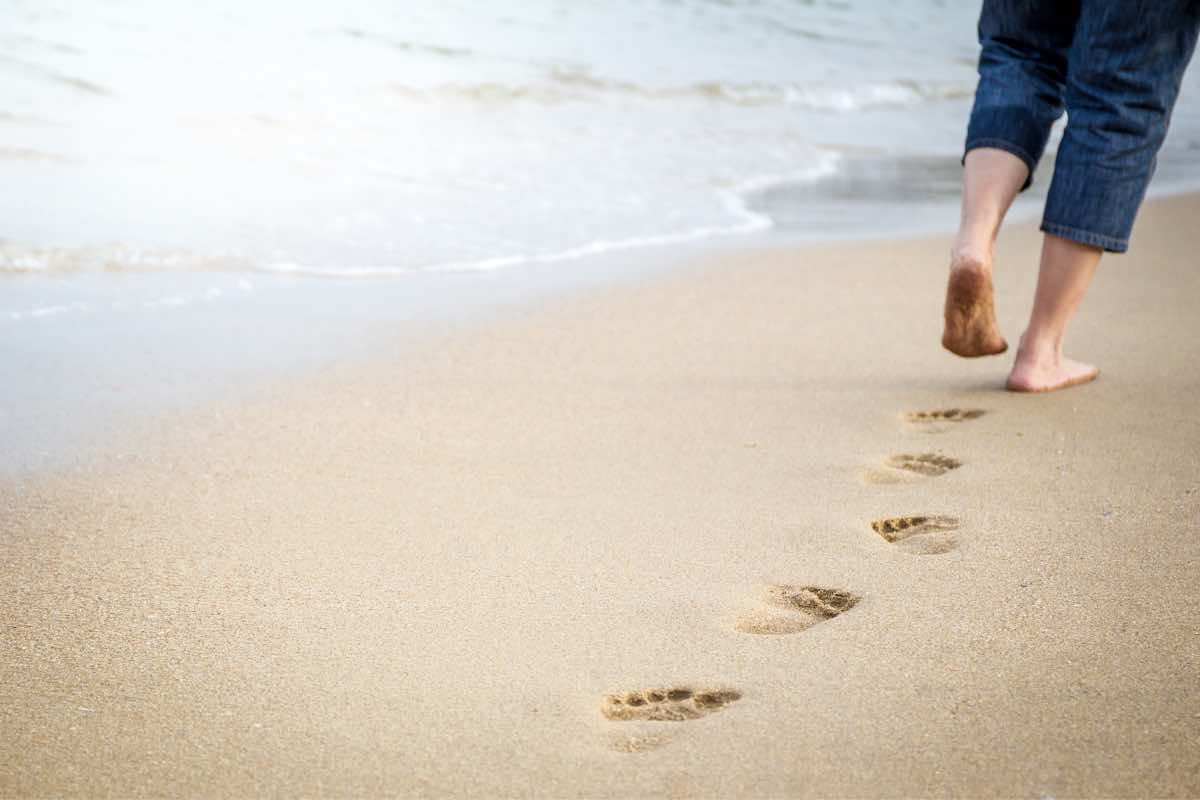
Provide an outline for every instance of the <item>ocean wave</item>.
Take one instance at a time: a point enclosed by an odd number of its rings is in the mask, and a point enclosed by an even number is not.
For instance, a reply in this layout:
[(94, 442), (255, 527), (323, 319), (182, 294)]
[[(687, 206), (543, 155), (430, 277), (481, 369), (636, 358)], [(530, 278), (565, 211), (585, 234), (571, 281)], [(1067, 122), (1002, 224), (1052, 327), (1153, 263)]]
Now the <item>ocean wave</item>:
[(753, 194), (778, 185), (811, 183), (836, 172), (840, 155), (828, 151), (806, 168), (787, 173), (755, 176), (716, 190), (717, 198), (729, 217), (729, 223), (696, 226), (675, 231), (595, 240), (551, 251), (508, 254), (480, 259), (450, 260), (416, 265), (357, 265), (317, 266), (287, 261), (261, 262), (239, 253), (204, 254), (180, 250), (157, 250), (115, 245), (80, 247), (29, 247), (10, 242), (0, 242), (0, 274), (64, 274), (88, 272), (227, 272), (284, 274), (308, 277), (342, 279), (398, 277), (415, 273), (485, 272), (520, 266), (572, 261), (597, 255), (652, 247), (685, 244), (716, 238), (749, 234), (771, 228), (775, 224), (769, 216), (751, 208), (747, 200)]
[(477, 58), (486, 56), (474, 50), (437, 44), (428, 44), (389, 37), (381, 34), (356, 28), (343, 28), (340, 32), (352, 38), (377, 43), (400, 51), (453, 58)]
[(100, 245), (76, 247), (33, 247), (10, 242), (0, 242), (0, 274), (59, 274), (105, 272), (123, 272), (206, 271), (232, 272), (253, 271), (252, 261), (239, 254), (200, 254), (182, 250), (137, 248), (121, 245)]
[(36, 126), (61, 125), (61, 123), (54, 123), (49, 120), (40, 117), (13, 113), (9, 111), (0, 110), (0, 123), (21, 126)]
[(111, 91), (107, 88), (91, 81), (71, 75), (62, 73), (35, 63), (29, 62), (4, 54), (0, 54), (0, 66), (6, 66), (12, 70), (33, 77), (73, 89), (88, 94), (106, 96), (112, 95)]
[(65, 164), (78, 163), (78, 160), (64, 155), (30, 148), (0, 146), (0, 161), (6, 160), (11, 161), (27, 161)]
[(88, 311), (88, 305), (79, 301), (69, 303), (43, 306), (17, 311), (7, 311), (0, 313), (0, 318), (16, 321), (31, 319), (37, 319), (77, 312)]
[(810, 183), (834, 173), (841, 157), (835, 153), (824, 153), (817, 163), (805, 169), (777, 175), (756, 176), (719, 191), (722, 204), (733, 219), (729, 224), (700, 226), (679, 231), (611, 239), (596, 240), (560, 250), (528, 254), (512, 254), (481, 259), (444, 262), (413, 267), (397, 265), (317, 267), (288, 262), (279, 262), (260, 267), (260, 271), (319, 278), (386, 278), (421, 272), (459, 273), (468, 272), (486, 272), (515, 267), (572, 261), (594, 256), (651, 247), (687, 244), (715, 238), (750, 234), (770, 229), (775, 224), (769, 216), (750, 208), (746, 198), (755, 193), (779, 185)]
[(597, 77), (589, 72), (556, 67), (548, 71), (548, 82), (527, 85), (490, 82), (467, 84), (448, 83), (428, 88), (417, 88), (401, 84), (392, 84), (387, 87), (391, 92), (408, 100), (431, 102), (446, 101), (491, 105), (513, 102), (529, 102), (549, 105), (612, 98), (643, 100), (692, 100), (740, 106), (769, 106), (792, 107), (823, 111), (849, 112), (874, 108), (903, 106), (972, 97), (973, 86), (901, 80), (844, 87), (819, 84), (748, 82), (701, 82), (679, 86), (649, 87), (630, 82)]

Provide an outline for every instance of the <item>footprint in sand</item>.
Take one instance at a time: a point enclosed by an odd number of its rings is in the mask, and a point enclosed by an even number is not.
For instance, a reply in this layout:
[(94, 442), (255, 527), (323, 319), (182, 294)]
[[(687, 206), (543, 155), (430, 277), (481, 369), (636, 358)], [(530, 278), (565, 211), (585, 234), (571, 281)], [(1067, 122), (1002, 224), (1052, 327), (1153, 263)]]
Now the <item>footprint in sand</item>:
[(933, 477), (940, 476), (961, 466), (962, 462), (956, 459), (932, 453), (921, 454), (899, 454), (888, 457), (883, 464), (889, 469), (866, 469), (861, 473), (863, 481), (873, 484), (894, 484), (904, 482), (906, 474)]
[(886, 541), (909, 553), (916, 555), (935, 555), (949, 552), (957, 548), (957, 541), (951, 534), (959, 528), (959, 520), (945, 516), (905, 516), (876, 520), (871, 523), (871, 528)]
[(907, 412), (905, 419), (909, 422), (915, 424), (928, 424), (954, 422), (961, 422), (978, 418), (985, 414), (985, 410), (979, 409), (948, 408), (935, 410)]
[(820, 587), (777, 584), (766, 587), (762, 597), (761, 607), (740, 615), (735, 625), (736, 630), (746, 633), (766, 635), (793, 634), (801, 632), (819, 623), (837, 616), (852, 608), (862, 598), (845, 590)]
[(931, 453), (922, 454), (900, 454), (889, 457), (884, 463), (889, 467), (931, 477), (940, 476), (961, 466), (962, 462), (956, 459)]
[(636, 691), (615, 695), (608, 695), (602, 703), (601, 712), (607, 719), (617, 721), (686, 721), (700, 718), (719, 711), (742, 697), (740, 691), (724, 688), (699, 689), (683, 686), (668, 688)]

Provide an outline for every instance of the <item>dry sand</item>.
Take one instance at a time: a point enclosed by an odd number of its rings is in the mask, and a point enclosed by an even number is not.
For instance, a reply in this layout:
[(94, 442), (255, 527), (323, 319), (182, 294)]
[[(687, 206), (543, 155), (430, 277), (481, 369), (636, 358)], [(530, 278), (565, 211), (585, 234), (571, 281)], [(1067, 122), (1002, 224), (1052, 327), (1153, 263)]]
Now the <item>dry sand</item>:
[[(1200, 796), (1200, 315), (1200, 202), (1192, 197), (1156, 202), (1145, 209), (1131, 255), (1107, 258), (1069, 340), (1071, 354), (1102, 365), (1098, 383), (1035, 398), (1001, 392), (1011, 357), (963, 362), (938, 348), (947, 239), (827, 246), (725, 257), (640, 285), (614, 288), (431, 340), (413, 357), (377, 359), (265, 390), (253, 400), (162, 420), (90, 466), (1, 488), (0, 795), (431, 795), (609, 797), (996, 795)], [(1028, 225), (1002, 238), (997, 299), (1004, 333), (1015, 342), (1031, 299), (1039, 237)], [(973, 420), (908, 423), (906, 412), (947, 408), (984, 410)], [(887, 466), (892, 456), (934, 454), (911, 472)], [(904, 515), (933, 517), (922, 523), (871, 523)]]

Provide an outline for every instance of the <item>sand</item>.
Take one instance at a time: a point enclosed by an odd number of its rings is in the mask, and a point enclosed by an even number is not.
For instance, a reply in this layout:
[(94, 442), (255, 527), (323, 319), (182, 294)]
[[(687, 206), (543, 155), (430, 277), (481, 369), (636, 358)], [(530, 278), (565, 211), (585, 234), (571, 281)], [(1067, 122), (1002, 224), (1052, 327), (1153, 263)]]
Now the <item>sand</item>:
[[(1001, 391), (1012, 355), (966, 362), (939, 349), (947, 238), (831, 245), (721, 255), (642, 283), (544, 303), (501, 320), (428, 336), (413, 355), (376, 357), (262, 388), (254, 397), (159, 419), (86, 465), (0, 487), (0, 796), (277, 795), (645, 797), (1200, 795), (1200, 351), (1200, 199), (1185, 196), (1148, 205), (1129, 256), (1107, 258), (1069, 340), (1071, 354), (1102, 366), (1100, 381), (1067, 392), (1031, 397)], [(1023, 225), (1001, 239), (997, 301), (1003, 332), (1015, 342), (1032, 293), (1039, 236)], [(942, 409), (972, 411), (913, 421), (906, 415)]]

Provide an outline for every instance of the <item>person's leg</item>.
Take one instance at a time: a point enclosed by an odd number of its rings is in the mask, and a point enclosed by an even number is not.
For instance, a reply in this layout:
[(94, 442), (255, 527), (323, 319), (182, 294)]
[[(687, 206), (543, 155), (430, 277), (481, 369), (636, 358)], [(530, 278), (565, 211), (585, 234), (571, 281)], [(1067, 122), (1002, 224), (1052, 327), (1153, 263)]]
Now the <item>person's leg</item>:
[(951, 252), (951, 263), (946, 295), (942, 344), (948, 351), (964, 357), (998, 354), (1007, 350), (1007, 343), (999, 332), (995, 318), (992, 276), (995, 240), (1004, 216), (1029, 175), (1029, 169), (1023, 160), (1005, 150), (985, 147), (969, 150), (964, 160), (963, 200), (960, 227)]
[(1193, 0), (1084, 0), (1068, 67), (1067, 91), (1068, 125), (1059, 149), (1042, 225), (1047, 234), (1033, 311), (1009, 380), (1009, 388), (1018, 391), (1050, 391), (1090, 380), (1098, 371), (1061, 356), (1066, 327), (1079, 304), (1104, 251), (1125, 252), (1135, 217), (1149, 184), (1186, 66), (1193, 52), (1200, 27), (1200, 3)]
[(951, 254), (951, 271), (947, 286), (943, 347), (958, 355), (968, 357), (999, 354), (1008, 348), (995, 322), (992, 281), (995, 240), (1004, 217), (1018, 192), (1029, 185), (1034, 170), (1044, 150), (1052, 124), (1062, 114), (1068, 52), (1074, 33), (1077, 0), (1049, 4), (1018, 0), (986, 0), (979, 21), (980, 44), (979, 79), (967, 134), (961, 223)]
[(1021, 339), (1016, 362), (1007, 382), (1007, 389), (1014, 391), (1033, 392), (1064, 388), (1091, 381), (1099, 374), (1093, 366), (1065, 358), (1062, 354), (1062, 341), (1069, 321), (1078, 307), (1100, 261), (1102, 249), (1047, 234), (1044, 241), (1041, 265), (1033, 309), (1029, 326)]

